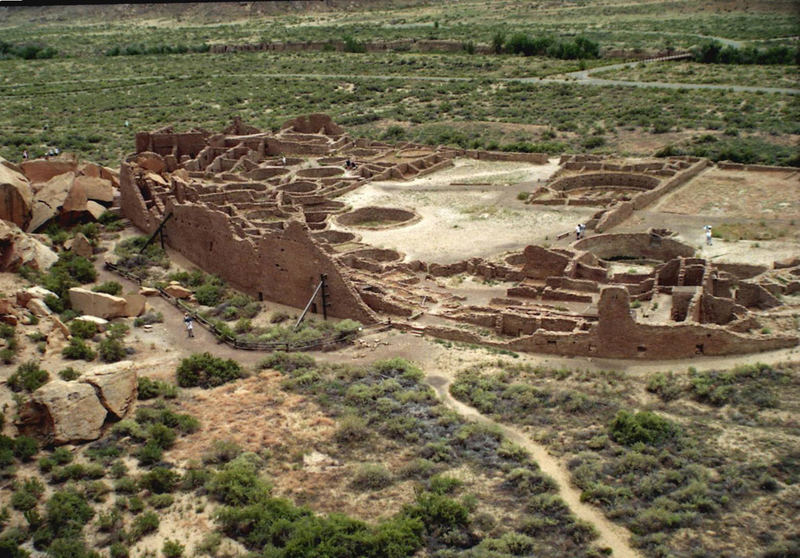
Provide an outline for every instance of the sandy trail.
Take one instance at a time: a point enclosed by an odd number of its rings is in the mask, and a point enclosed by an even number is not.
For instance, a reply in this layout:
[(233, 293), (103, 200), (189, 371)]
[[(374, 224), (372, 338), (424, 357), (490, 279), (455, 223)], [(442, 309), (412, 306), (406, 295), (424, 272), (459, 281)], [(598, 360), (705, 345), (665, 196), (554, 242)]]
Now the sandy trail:
[(545, 447), (533, 441), (518, 429), (497, 422), (483, 415), (475, 409), (453, 398), (448, 389), (453, 379), (435, 374), (435, 369), (426, 369), (426, 380), (435, 390), (445, 405), (456, 411), (466, 418), (498, 427), (508, 439), (529, 451), (533, 459), (540, 466), (541, 470), (555, 480), (561, 497), (577, 517), (593, 525), (598, 534), (597, 544), (602, 547), (607, 547), (613, 549), (613, 557), (632, 558), (642, 556), (628, 544), (630, 535), (625, 528), (612, 523), (598, 510), (582, 502), (580, 498), (581, 491), (571, 485), (566, 467), (548, 453)]

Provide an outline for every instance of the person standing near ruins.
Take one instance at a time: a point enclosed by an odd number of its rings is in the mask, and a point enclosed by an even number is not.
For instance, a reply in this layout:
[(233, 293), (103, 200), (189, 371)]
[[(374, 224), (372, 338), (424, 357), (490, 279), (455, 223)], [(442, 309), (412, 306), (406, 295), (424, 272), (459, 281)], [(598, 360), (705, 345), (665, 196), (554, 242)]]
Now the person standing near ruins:
[(581, 224), (577, 224), (575, 228), (576, 236), (576, 240), (579, 240), (581, 237), (581, 233), (582, 229), (581, 228)]
[(23, 160), (27, 160), (29, 157), (27, 149), (24, 149), (22, 155)]
[(704, 228), (706, 240), (706, 244), (708, 245), (712, 245), (712, 227), (709, 225), (705, 225)]
[(187, 312), (184, 317), (184, 321), (187, 332), (188, 337), (192, 338), (194, 337), (193, 328), (193, 320), (190, 314)]

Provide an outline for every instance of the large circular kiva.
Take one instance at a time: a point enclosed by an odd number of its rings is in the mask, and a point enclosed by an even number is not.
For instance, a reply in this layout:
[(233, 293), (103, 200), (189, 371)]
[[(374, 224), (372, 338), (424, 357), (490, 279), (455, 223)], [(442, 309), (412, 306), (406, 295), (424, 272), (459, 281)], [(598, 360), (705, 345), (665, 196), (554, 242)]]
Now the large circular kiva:
[(368, 206), (338, 216), (337, 221), (342, 225), (358, 228), (373, 229), (380, 229), (406, 225), (419, 219), (418, 215), (414, 212), (409, 210), (397, 208)]

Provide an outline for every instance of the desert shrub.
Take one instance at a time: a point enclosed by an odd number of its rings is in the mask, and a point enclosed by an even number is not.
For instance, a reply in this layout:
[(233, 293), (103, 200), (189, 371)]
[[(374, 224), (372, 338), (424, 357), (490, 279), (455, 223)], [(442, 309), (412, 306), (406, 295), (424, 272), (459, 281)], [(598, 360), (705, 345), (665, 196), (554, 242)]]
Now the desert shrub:
[(416, 458), (400, 469), (399, 475), (401, 478), (410, 479), (416, 478), (418, 479), (430, 477), (436, 469), (436, 464), (429, 460), (422, 458)]
[(72, 490), (55, 492), (46, 504), (46, 524), (55, 538), (73, 536), (78, 533), (90, 521), (94, 514), (92, 507), (88, 504), (84, 496)]
[(152, 399), (161, 396), (167, 399), (173, 399), (177, 397), (178, 388), (173, 384), (157, 379), (154, 380), (143, 376), (138, 377), (138, 399), (143, 400)]
[(164, 467), (155, 467), (150, 471), (142, 475), (139, 481), (139, 486), (143, 489), (148, 490), (154, 493), (159, 494), (169, 493), (174, 491), (178, 485), (181, 479), (180, 474)]
[(106, 495), (112, 490), (107, 483), (99, 480), (96, 480), (85, 484), (83, 493), (86, 497), (92, 501), (97, 502), (101, 502), (105, 501)]
[(200, 468), (188, 469), (185, 474), (181, 482), (181, 487), (183, 490), (190, 491), (204, 486), (209, 481), (213, 474), (210, 470)]
[(39, 367), (39, 363), (35, 361), (30, 361), (20, 365), (15, 372), (8, 378), (7, 383), (8, 387), (14, 391), (20, 391), (25, 390), (29, 392), (33, 392), (46, 383), (49, 379), (49, 373)]
[(181, 558), (183, 555), (185, 549), (184, 545), (180, 544), (178, 541), (167, 539), (164, 543), (162, 547), (162, 553), (165, 558)]
[(13, 508), (21, 511), (25, 511), (34, 508), (37, 504), (43, 493), (45, 488), (41, 481), (36, 478), (28, 478), (16, 489), (12, 495), (11, 502)]
[(109, 548), (109, 558), (129, 558), (130, 554), (129, 549), (124, 543), (120, 542), (116, 542), (111, 544)]
[(76, 337), (72, 337), (68, 345), (66, 345), (62, 351), (63, 356), (68, 359), (75, 360), (82, 359), (88, 362), (94, 359), (98, 354), (93, 350), (81, 339)]
[(252, 454), (243, 454), (227, 464), (206, 483), (206, 489), (213, 498), (227, 505), (240, 506), (251, 504), (268, 496), (271, 491), (271, 485), (259, 476), (257, 465)]
[(48, 308), (52, 311), (59, 314), (63, 313), (66, 309), (66, 302), (57, 296), (52, 294), (49, 294), (44, 297), (43, 301)]
[(463, 485), (463, 481), (456, 478), (444, 475), (437, 475), (430, 478), (428, 482), (428, 491), (439, 494), (451, 494), (458, 490)]
[(204, 463), (220, 464), (229, 462), (239, 456), (243, 451), (241, 447), (235, 442), (231, 440), (215, 440), (212, 444), (211, 448), (207, 453), (203, 455), (202, 459)]
[(557, 486), (553, 480), (538, 470), (520, 467), (513, 469), (506, 475), (504, 484), (514, 490), (516, 494), (534, 495), (554, 491)]
[(115, 492), (122, 494), (136, 494), (139, 490), (138, 486), (136, 482), (133, 478), (127, 477), (117, 479), (114, 483), (114, 488)]
[(122, 286), (119, 282), (115, 281), (107, 281), (99, 285), (92, 287), (92, 291), (116, 296), (122, 293)]
[(98, 350), (101, 360), (111, 363), (120, 361), (127, 355), (124, 343), (119, 338), (111, 337), (101, 340), (98, 346)]
[(390, 486), (393, 482), (393, 475), (382, 464), (366, 464), (362, 464), (355, 473), (350, 485), (359, 490), (379, 490)]
[(469, 510), (465, 505), (442, 494), (427, 492), (422, 492), (417, 495), (415, 503), (404, 506), (402, 514), (408, 517), (420, 519), (428, 533), (435, 535), (453, 529), (467, 527), (469, 519)]
[(199, 304), (207, 306), (214, 306), (220, 303), (224, 294), (225, 290), (222, 285), (210, 283), (206, 283), (195, 290), (195, 296)]
[(147, 443), (136, 452), (136, 456), (139, 461), (139, 464), (143, 466), (150, 466), (160, 462), (163, 456), (163, 449), (155, 440), (148, 440)]
[(677, 377), (671, 372), (666, 374), (662, 373), (658, 373), (650, 377), (646, 387), (647, 391), (657, 394), (663, 401), (667, 402), (679, 398), (681, 394), (682, 390)]
[(362, 441), (369, 437), (370, 431), (364, 418), (356, 415), (345, 415), (339, 422), (339, 426), (334, 434), (334, 438), (337, 442), (347, 444)]
[(300, 353), (288, 353), (280, 351), (276, 351), (261, 361), (258, 365), (258, 369), (274, 369), (287, 374), (291, 374), (300, 369), (313, 369), (317, 366), (314, 358), (308, 355)]
[(22, 435), (14, 439), (13, 455), (18, 459), (25, 462), (30, 461), (33, 456), (38, 452), (38, 444), (36, 440), (30, 437)]
[(282, 323), (290, 319), (290, 314), (284, 311), (277, 311), (272, 313), (270, 320), (271, 323), (276, 324)]
[(68, 368), (63, 369), (58, 372), (59, 377), (63, 380), (67, 381), (71, 381), (76, 379), (81, 376), (81, 372), (80, 372), (71, 367), (66, 367)]
[(678, 426), (654, 413), (647, 411), (640, 412), (633, 414), (621, 409), (609, 426), (609, 434), (613, 440), (623, 445), (630, 446), (640, 442), (650, 445), (660, 445), (677, 436), (679, 432)]
[(244, 372), (239, 364), (232, 359), (224, 360), (213, 356), (208, 352), (200, 354), (195, 354), (183, 359), (177, 370), (178, 384), (182, 387), (193, 387), (198, 386), (206, 388), (214, 387), (244, 377)]
[(97, 325), (93, 322), (86, 320), (82, 320), (74, 319), (69, 324), (70, 335), (83, 339), (91, 339), (98, 333)]
[(146, 512), (136, 517), (132, 522), (129, 532), (130, 538), (134, 541), (141, 539), (145, 535), (155, 531), (158, 529), (160, 522), (158, 515), (154, 512)]

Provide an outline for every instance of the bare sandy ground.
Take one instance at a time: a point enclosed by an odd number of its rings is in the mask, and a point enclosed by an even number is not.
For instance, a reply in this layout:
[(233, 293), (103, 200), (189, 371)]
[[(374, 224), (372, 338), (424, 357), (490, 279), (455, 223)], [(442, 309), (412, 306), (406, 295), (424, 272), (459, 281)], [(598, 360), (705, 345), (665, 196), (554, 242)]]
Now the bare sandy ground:
[(408, 182), (377, 182), (366, 185), (342, 197), (342, 201), (355, 207), (378, 206), (413, 208), (423, 219), (408, 226), (382, 230), (365, 230), (334, 224), (333, 228), (355, 231), (362, 236), (363, 242), (374, 246), (398, 250), (406, 255), (406, 261), (417, 259), (431, 262), (450, 263), (474, 257), (485, 257), (523, 248), (531, 243), (551, 243), (557, 234), (572, 230), (576, 223), (586, 221), (596, 208), (557, 207), (549, 208), (525, 205), (517, 199), (518, 192), (531, 192), (539, 181), (545, 181), (559, 168), (554, 158), (546, 166), (512, 162), (493, 162), (457, 159), (454, 167)]

